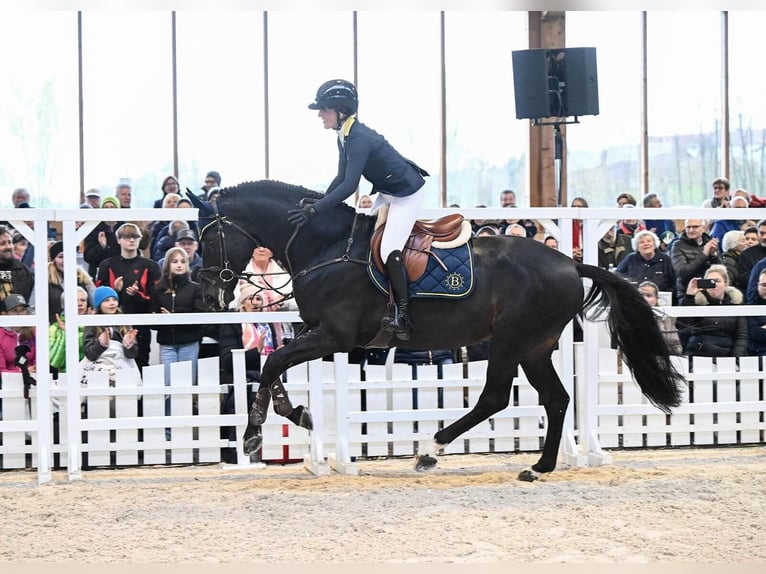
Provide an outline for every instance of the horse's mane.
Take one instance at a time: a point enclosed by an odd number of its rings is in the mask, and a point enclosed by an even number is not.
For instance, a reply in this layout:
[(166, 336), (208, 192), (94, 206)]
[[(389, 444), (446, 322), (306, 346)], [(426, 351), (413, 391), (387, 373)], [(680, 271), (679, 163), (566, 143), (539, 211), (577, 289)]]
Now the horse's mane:
[[(220, 190), (221, 196), (230, 195), (235, 195), (239, 193), (247, 193), (254, 188), (262, 188), (273, 189), (277, 192), (298, 196), (298, 200), (303, 198), (322, 199), (326, 194), (298, 185), (291, 184), (277, 180), (266, 179), (266, 180), (249, 181), (240, 183), (235, 186), (227, 187)], [(354, 212), (354, 208), (345, 203), (341, 203), (337, 208), (344, 209)]]

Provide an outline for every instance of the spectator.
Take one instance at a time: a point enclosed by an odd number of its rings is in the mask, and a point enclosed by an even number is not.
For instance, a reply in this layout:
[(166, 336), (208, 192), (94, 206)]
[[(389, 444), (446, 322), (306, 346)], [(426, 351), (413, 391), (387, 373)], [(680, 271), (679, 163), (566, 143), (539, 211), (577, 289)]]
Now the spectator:
[(754, 245), (758, 244), (758, 232), (757, 228), (754, 224), (753, 226), (746, 227), (743, 231), (745, 244), (745, 249)]
[[(161, 237), (168, 234), (168, 226), (170, 222), (169, 220), (158, 220), (151, 223), (151, 236), (149, 244), (149, 249), (153, 259), (158, 260), (153, 256), (158, 241)], [(166, 193), (161, 202), (160, 206), (154, 206), (169, 209), (175, 209), (181, 197), (178, 193)]]
[[(85, 238), (83, 242), (83, 259), (88, 265), (88, 272), (91, 277), (95, 279), (97, 275), (99, 265), (106, 259), (120, 254), (120, 247), (115, 235), (115, 231), (120, 224), (117, 220), (119, 217), (115, 211), (116, 217), (112, 220), (106, 220), (99, 222), (89, 234)], [(101, 209), (119, 209), (119, 201), (113, 197), (107, 197), (102, 200)]]
[[(7, 372), (22, 373), (19, 357), (25, 357), (30, 374), (36, 371), (36, 353), (34, 327), (0, 327), (0, 373)], [(2, 315), (27, 315), (29, 306), (25, 297), (16, 293), (9, 293), (4, 299), (0, 308)]]
[(751, 291), (747, 283), (752, 279), (751, 272), (756, 264), (766, 256), (766, 219), (761, 219), (757, 224), (758, 244), (748, 247), (742, 251), (738, 260), (738, 272), (739, 278), (738, 289)]
[[(161, 277), (152, 291), (152, 310), (156, 313), (168, 314), (175, 313), (193, 313), (206, 311), (202, 298), (201, 286), (190, 279), (189, 264), (186, 253), (181, 247), (171, 247), (168, 251), (163, 264)], [(192, 379), (196, 380), (199, 349), (203, 331), (201, 325), (165, 325), (156, 325), (160, 356), (160, 361), (165, 367), (165, 384), (170, 385), (170, 364), (183, 361), (192, 361)]]
[(554, 237), (550, 235), (549, 235), (544, 238), (543, 243), (547, 246), (552, 248), (556, 250), (558, 250), (558, 245), (559, 247), (558, 240)]
[[(685, 340), (685, 354), (715, 357), (739, 357), (747, 354), (748, 340), (747, 322), (743, 316), (732, 317), (721, 316), (719, 317), (684, 317), (677, 320), (682, 341)], [(714, 281), (715, 287), (702, 289), (698, 287), (699, 277), (693, 277), (688, 283), (683, 300), (682, 305), (737, 305), (743, 302), (742, 292), (728, 284), (728, 274), (724, 265), (714, 264), (706, 271), (704, 278)]]
[(12, 196), (12, 203), (14, 208), (29, 208), (31, 199), (30, 193), (27, 189), (23, 188), (18, 188), (13, 191)]
[(151, 257), (153, 260), (158, 261), (163, 258), (166, 252), (170, 247), (174, 246), (177, 240), (178, 233), (183, 230), (189, 230), (189, 224), (183, 220), (173, 220), (163, 228), (157, 242), (152, 250)]
[[(199, 268), (201, 267), (202, 259), (197, 252), (198, 246), (197, 238), (193, 230), (192, 229), (180, 230), (177, 235), (175, 246), (180, 247), (185, 251), (189, 262), (190, 276), (193, 281), (197, 281), (197, 276)], [(165, 257), (157, 262), (162, 269)]]
[[(647, 228), (641, 220), (634, 218), (628, 218), (617, 221), (616, 232), (618, 235), (623, 234), (632, 238), (636, 232), (641, 231)], [(624, 209), (634, 209), (633, 205), (628, 203), (622, 206)]]
[[(266, 246), (254, 247), (251, 258), (243, 272), (250, 275), (250, 282), (259, 287), (258, 293), (262, 295), (264, 307), (262, 311), (270, 311), (287, 310), (292, 308), (297, 309), (291, 302), (293, 286), (289, 275), (273, 258), (273, 253)], [(285, 337), (289, 337), (293, 327), (288, 323), (277, 323), (272, 324), (276, 339), (276, 348), (282, 347)], [(235, 301), (240, 301), (239, 292), (247, 283), (241, 279), (234, 291)]]
[[(728, 231), (737, 230), (741, 230), (745, 221), (746, 220), (719, 219), (713, 223), (710, 235), (718, 240), (720, 245), (722, 243), (723, 237)], [(731, 208), (748, 208), (747, 200), (739, 196), (732, 198), (730, 205)]]
[(92, 208), (99, 208), (102, 206), (101, 201), (101, 193), (99, 189), (95, 188), (90, 188), (85, 194), (85, 203)]
[[(136, 358), (138, 353), (138, 346), (137, 341), (138, 331), (131, 326), (88, 326), (84, 328), (83, 339), (84, 357), (80, 362), (83, 372), (83, 382), (86, 382), (85, 373), (99, 371), (108, 373), (110, 385), (114, 387), (117, 370), (137, 368)], [(118, 293), (110, 287), (103, 285), (94, 290), (93, 303), (95, 314), (121, 314)]]
[[(56, 375), (59, 373), (66, 372), (66, 348), (65, 315), (63, 311), (65, 303), (64, 298), (64, 293), (62, 292), (59, 305), (62, 310), (61, 314), (56, 314), (55, 319), (49, 326), (49, 360), (52, 374)], [(83, 287), (77, 286), (77, 314), (82, 315), (90, 313), (91, 309), (89, 305), (89, 295)], [(80, 362), (84, 357), (84, 327), (79, 325), (78, 330), (79, 358)]]
[[(683, 355), (683, 348), (679, 336), (674, 317), (660, 313), (655, 309), (658, 324), (669, 350), (672, 355)], [(654, 308), (659, 307), (659, 291), (658, 286), (651, 281), (645, 281), (639, 284), (638, 289), (650, 306)]]
[(20, 295), (27, 301), (31, 301), (34, 289), (34, 275), (31, 269), (14, 256), (13, 242), (11, 232), (7, 227), (0, 225), (0, 301), (4, 299), (12, 293)]
[(746, 246), (744, 236), (744, 232), (737, 229), (729, 231), (723, 236), (722, 245), (723, 252), (720, 259), (727, 269), (729, 277), (729, 284), (735, 286), (740, 284), (738, 266), (738, 260), (740, 255)]
[[(512, 226), (517, 224), (525, 230), (525, 237), (534, 238), (538, 232), (538, 227), (536, 221), (525, 219), (506, 219), (499, 222), (500, 230), (507, 235), (517, 235), (517, 232), (509, 233), (508, 229)], [(502, 208), (513, 208), (517, 207), (517, 200), (515, 192), (509, 189), (501, 191), (500, 202)]]
[(479, 236), (496, 236), (500, 235), (500, 231), (498, 227), (490, 224), (480, 226), (474, 233), (474, 236), (478, 237)]
[(20, 261), (22, 261), (23, 258), (28, 246), (28, 241), (22, 234), (15, 230), (12, 235), (13, 248), (14, 252), (14, 257)]
[(618, 207), (624, 207), (628, 205), (635, 207), (637, 206), (637, 202), (635, 197), (631, 194), (626, 192), (622, 192), (624, 193), (619, 194), (616, 199), (616, 203)]
[[(579, 219), (574, 219), (572, 222), (572, 257), (575, 261), (582, 262), (583, 254), (582, 250), (583, 244), (583, 222)], [(582, 197), (575, 197), (570, 204), (571, 207), (588, 208), (589, 206), (587, 200)]]
[[(122, 311), (129, 314), (150, 313), (152, 309), (151, 292), (161, 275), (159, 267), (155, 261), (139, 255), (138, 244), (142, 236), (139, 225), (129, 222), (120, 226), (115, 232), (120, 248), (120, 255), (111, 257), (103, 261), (99, 268), (96, 286), (110, 286), (118, 293)], [(138, 327), (136, 362), (140, 370), (149, 364), (150, 344), (150, 330), (148, 326), (142, 325)], [(94, 308), (97, 307), (94, 300)]]
[[(120, 209), (130, 209), (132, 206), (132, 183), (130, 178), (121, 178), (116, 187), (116, 196), (119, 202)], [(149, 242), (151, 238), (151, 221), (131, 221), (138, 226), (142, 233), (142, 237), (138, 247), (140, 253), (149, 250)], [(147, 256), (151, 255), (149, 251)]]
[(709, 198), (703, 201), (701, 207), (724, 208), (729, 207), (729, 199), (730, 183), (728, 179), (721, 177), (714, 179), (712, 184), (713, 194), (712, 198)]
[[(676, 226), (674, 220), (664, 219), (645, 219), (644, 224), (647, 230), (654, 232), (657, 237), (662, 237), (663, 234), (670, 231), (675, 237), (676, 233)], [(648, 193), (643, 198), (643, 208), (663, 208), (660, 197), (655, 193)]]
[(615, 270), (624, 277), (637, 285), (649, 281), (656, 285), (660, 291), (673, 291), (675, 283), (675, 277), (670, 256), (659, 250), (660, 240), (653, 232), (646, 230), (641, 230), (632, 239), (633, 251), (624, 257)]
[(528, 238), (529, 236), (525, 227), (518, 223), (510, 223), (506, 228), (504, 234), (510, 236), (514, 236)]
[(161, 187), (162, 197), (155, 200), (153, 207), (158, 208), (165, 207), (164, 202), (168, 194), (175, 194), (180, 196), (180, 185), (176, 177), (172, 175), (168, 175), (162, 182)]
[[(766, 355), (766, 315), (760, 316), (747, 316), (749, 350), (752, 354), (760, 356)], [(753, 305), (766, 305), (766, 268), (759, 270), (756, 286), (756, 292), (754, 298), (748, 297), (747, 303)]]
[(357, 204), (357, 209), (367, 209), (372, 208), (373, 202), (370, 196), (365, 194), (359, 197)]
[(598, 241), (598, 266), (607, 269), (615, 268), (632, 250), (631, 238), (627, 235), (623, 234), (617, 235), (615, 226), (609, 228), (602, 238)]
[(517, 207), (517, 201), (515, 191), (509, 189), (501, 191), (500, 198), (501, 207), (505, 208), (508, 207)]
[[(50, 260), (48, 264), (48, 278), (49, 324), (56, 322), (56, 315), (63, 313), (62, 304), (62, 298), (64, 291), (64, 264), (63, 243), (59, 241), (52, 244), (49, 249)], [(95, 290), (95, 285), (92, 279), (83, 268), (78, 265), (76, 267), (77, 281), (77, 285), (85, 289), (90, 298)]]
[(706, 221), (699, 219), (686, 219), (684, 229), (673, 245), (671, 251), (671, 261), (676, 280), (677, 301), (682, 301), (692, 278), (701, 277), (711, 264), (721, 264), (718, 248), (718, 241), (704, 232)]
[(203, 191), (202, 198), (208, 198), (210, 190), (215, 187), (221, 187), (221, 176), (219, 172), (214, 170), (210, 170), (206, 175), (201, 190)]

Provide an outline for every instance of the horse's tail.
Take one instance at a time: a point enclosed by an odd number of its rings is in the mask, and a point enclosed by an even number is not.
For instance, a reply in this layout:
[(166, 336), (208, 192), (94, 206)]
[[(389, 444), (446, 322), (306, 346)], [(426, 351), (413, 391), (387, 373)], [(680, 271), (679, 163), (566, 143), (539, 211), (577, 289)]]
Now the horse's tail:
[(593, 284), (583, 303), (583, 309), (591, 320), (600, 317), (608, 308), (609, 312), (607, 320), (609, 331), (617, 339), (626, 363), (643, 393), (653, 405), (667, 413), (681, 403), (683, 377), (672, 364), (669, 351), (652, 309), (635, 287), (619, 276), (598, 267), (577, 263), (577, 270), (580, 277), (592, 279)]

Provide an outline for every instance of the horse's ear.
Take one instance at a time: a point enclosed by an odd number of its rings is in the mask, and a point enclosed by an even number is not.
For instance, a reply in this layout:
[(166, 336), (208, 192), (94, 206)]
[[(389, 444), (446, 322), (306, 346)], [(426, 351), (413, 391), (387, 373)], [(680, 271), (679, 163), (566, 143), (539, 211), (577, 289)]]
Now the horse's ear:
[(210, 203), (202, 200), (187, 187), (186, 190), (186, 194), (193, 205), (199, 209), (201, 215), (206, 216), (215, 215), (214, 211)]

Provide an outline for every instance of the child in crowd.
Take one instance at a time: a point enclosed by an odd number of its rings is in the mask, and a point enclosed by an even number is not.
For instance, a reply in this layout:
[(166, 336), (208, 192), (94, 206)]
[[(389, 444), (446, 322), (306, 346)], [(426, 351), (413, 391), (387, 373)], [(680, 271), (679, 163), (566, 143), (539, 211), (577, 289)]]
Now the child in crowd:
[[(49, 348), (51, 372), (55, 374), (66, 372), (66, 344), (65, 321), (64, 314), (55, 314), (55, 321), (50, 324), (49, 329)], [(83, 286), (77, 286), (77, 311), (78, 315), (87, 314), (91, 311), (89, 304), (89, 294)], [(78, 338), (79, 358), (81, 361), (84, 357), (84, 333), (85, 327), (81, 326), (78, 329)], [(64, 294), (62, 291), (61, 298), (61, 308), (64, 309)]]
[[(109, 375), (110, 385), (115, 385), (116, 371), (128, 368), (138, 369), (135, 359), (138, 353), (138, 348), (136, 339), (138, 331), (130, 326), (85, 326), (83, 340), (85, 358), (82, 359), (83, 376), (92, 371), (106, 371)], [(122, 313), (119, 306), (119, 297), (116, 291), (108, 286), (100, 286), (95, 289), (93, 296), (93, 306), (96, 314), (107, 314), (112, 315)]]
[[(203, 312), (207, 310), (203, 302), (200, 284), (190, 280), (188, 256), (182, 247), (173, 247), (168, 250), (163, 263), (161, 277), (152, 291), (152, 304), (154, 313), (186, 313)], [(165, 384), (170, 385), (170, 364), (183, 361), (192, 361), (192, 378), (196, 378), (197, 361), (199, 354), (199, 347), (202, 337), (202, 325), (181, 324), (183, 325), (156, 325), (158, 343), (160, 347), (160, 361), (165, 367)]]

